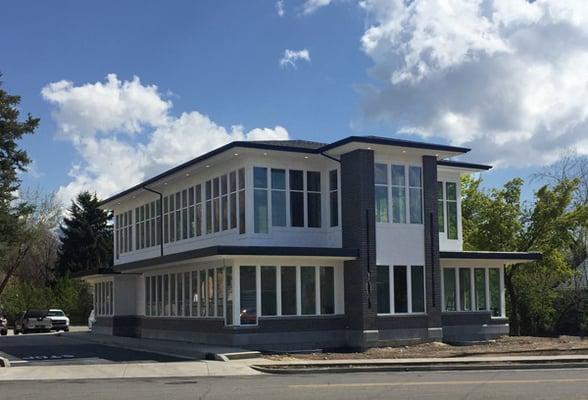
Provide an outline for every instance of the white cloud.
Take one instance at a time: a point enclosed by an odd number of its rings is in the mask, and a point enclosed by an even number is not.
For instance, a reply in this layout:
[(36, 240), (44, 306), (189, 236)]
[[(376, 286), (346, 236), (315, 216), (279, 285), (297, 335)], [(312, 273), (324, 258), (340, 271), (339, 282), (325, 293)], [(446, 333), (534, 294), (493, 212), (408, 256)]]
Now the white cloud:
[(286, 49), (282, 57), (279, 62), (281, 67), (286, 67), (290, 66), (296, 69), (296, 62), (300, 60), (311, 62), (309, 50), (304, 49), (297, 51)]
[(332, 0), (306, 0), (302, 7), (302, 13), (305, 15), (309, 15), (313, 13), (319, 9), (320, 8), (330, 5), (330, 4)]
[(275, 5), (278, 16), (283, 17), (285, 14), (284, 1), (282, 0), (278, 0)]
[(540, 165), (555, 161), (564, 148), (575, 147), (579, 153), (587, 153), (588, 117), (588, 34), (588, 6), (585, 1), (538, 0), (534, 2), (523, 0), (365, 0), (359, 3), (368, 17), (368, 26), (362, 38), (362, 51), (374, 61), (370, 73), (377, 83), (363, 88), (363, 106), (367, 117), (388, 124), (395, 129), (425, 137), (441, 137), (454, 144), (473, 147), (472, 158), (505, 166)]
[(82, 190), (94, 191), (103, 198), (138, 183), (147, 178), (229, 142), (239, 140), (288, 139), (288, 131), (279, 125), (274, 128), (256, 128), (246, 132), (242, 126), (233, 126), (228, 130), (197, 111), (186, 112), (177, 117), (170, 115), (172, 103), (163, 99), (156, 86), (143, 86), (137, 77), (130, 81), (122, 81), (112, 74), (107, 77), (106, 83), (89, 83), (77, 86), (70, 82), (63, 81), (49, 84), (42, 91), (44, 98), (55, 106), (53, 116), (57, 123), (59, 137), (72, 142), (81, 160), (74, 164), (69, 172), (72, 182), (59, 188), (58, 195), (65, 204)]

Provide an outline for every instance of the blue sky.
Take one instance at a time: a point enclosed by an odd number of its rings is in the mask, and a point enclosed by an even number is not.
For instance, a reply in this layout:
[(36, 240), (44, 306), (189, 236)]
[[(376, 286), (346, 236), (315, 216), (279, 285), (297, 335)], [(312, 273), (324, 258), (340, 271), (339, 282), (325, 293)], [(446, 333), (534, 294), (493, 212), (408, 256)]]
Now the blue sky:
[[(21, 2), (0, 0), (4, 35), (0, 40), (0, 70), (5, 91), (22, 96), (21, 109), (42, 119), (38, 132), (22, 141), (34, 162), (31, 173), (23, 175), (24, 186), (38, 186), (48, 191), (60, 191), (65, 200), (79, 189), (91, 187), (106, 195), (208, 148), (240, 135), (251, 138), (287, 131), (288, 137), (330, 142), (349, 135), (373, 134), (472, 146), (471, 160), (499, 164), (495, 170), (485, 174), (486, 185), (495, 186), (514, 176), (525, 176), (557, 159), (560, 150), (571, 147), (584, 151), (587, 137), (576, 131), (587, 119), (576, 104), (552, 103), (549, 89), (564, 84), (557, 76), (578, 72), (564, 62), (586, 53), (585, 33), (574, 20), (556, 19), (538, 5), (521, 2), (508, 10), (497, 0), (490, 11), (453, 4), (454, 10), (415, 9), (415, 2), (389, 1), (366, 1), (362, 6), (352, 1), (282, 1), (284, 15), (278, 15), (277, 1), (172, 1), (168, 2), (120, 1), (82, 2), (77, 1)], [(138, 129), (129, 129), (122, 114), (107, 131), (91, 128), (84, 118), (102, 113), (108, 104), (87, 100), (106, 83), (108, 74), (115, 74), (119, 92), (137, 76), (136, 89), (150, 88), (158, 116), (152, 117), (149, 109), (133, 120)], [(523, 26), (539, 42), (546, 26), (569, 25), (579, 42), (547, 55), (539, 53), (531, 40), (522, 41), (513, 34), (513, 27)], [(112, 159), (140, 154), (144, 164), (122, 179), (105, 170), (114, 162), (103, 155), (118, 147)], [(171, 155), (152, 166), (160, 151), (154, 147), (164, 139), (173, 141), (193, 152)], [(293, 65), (280, 66), (285, 50), (307, 51), (308, 59), (297, 59)], [(178, 133), (182, 114), (201, 120), (192, 133)], [(536, 77), (520, 82), (520, 60), (537, 66)], [(440, 42), (450, 46), (430, 45), (418, 27), (423, 22)], [(542, 120), (549, 107), (558, 107), (557, 119)], [(65, 80), (70, 86), (54, 86), (43, 96), (42, 89)], [(551, 83), (545, 88), (534, 86), (534, 80)], [(74, 93), (77, 87), (86, 90), (82, 99)], [(504, 71), (514, 79), (504, 83)], [(74, 122), (79, 131), (68, 131)], [(573, 94), (584, 101), (583, 92)]]

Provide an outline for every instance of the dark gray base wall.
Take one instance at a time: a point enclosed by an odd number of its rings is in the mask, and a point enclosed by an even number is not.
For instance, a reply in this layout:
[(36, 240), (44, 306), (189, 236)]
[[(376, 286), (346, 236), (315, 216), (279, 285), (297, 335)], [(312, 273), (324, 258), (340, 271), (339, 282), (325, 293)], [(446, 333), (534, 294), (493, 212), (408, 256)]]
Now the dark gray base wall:
[(408, 315), (378, 316), (376, 322), (377, 330), (377, 342), (372, 345), (376, 346), (395, 346), (434, 341), (442, 340), (442, 329), (429, 327), (429, 316), (424, 314), (422, 315)]
[(457, 343), (475, 341), (482, 341), (494, 339), (509, 334), (509, 324), (507, 318), (491, 318), (491, 312), (452, 312), (442, 314), (443, 332), (443, 341), (450, 343)]
[(112, 321), (112, 317), (96, 317), (96, 322), (93, 324), (92, 329), (92, 333), (104, 335), (113, 335)]

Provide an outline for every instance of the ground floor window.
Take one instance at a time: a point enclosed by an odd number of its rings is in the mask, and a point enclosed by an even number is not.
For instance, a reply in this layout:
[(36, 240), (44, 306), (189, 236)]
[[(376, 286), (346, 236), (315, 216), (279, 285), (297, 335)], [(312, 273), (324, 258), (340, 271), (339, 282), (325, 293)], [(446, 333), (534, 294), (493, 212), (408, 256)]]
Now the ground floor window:
[(94, 284), (94, 306), (95, 314), (99, 316), (108, 316), (113, 314), (114, 312), (113, 300), (114, 296), (114, 286), (112, 281), (105, 281), (103, 282), (99, 282)]
[(491, 311), (493, 317), (503, 316), (503, 270), (499, 268), (473, 267), (463, 267), (461, 268), (443, 268), (443, 297), (444, 311)]
[(397, 265), (393, 266), (377, 266), (377, 296), (378, 300), (377, 309), (379, 314), (394, 314), (421, 313), (425, 311), (424, 267), (419, 265)]

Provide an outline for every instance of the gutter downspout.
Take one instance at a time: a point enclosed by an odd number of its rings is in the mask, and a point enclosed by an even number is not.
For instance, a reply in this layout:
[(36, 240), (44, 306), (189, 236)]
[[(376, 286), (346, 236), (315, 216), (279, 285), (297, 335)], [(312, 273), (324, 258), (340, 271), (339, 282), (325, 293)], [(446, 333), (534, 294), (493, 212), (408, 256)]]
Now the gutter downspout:
[(160, 206), (159, 215), (160, 221), (159, 225), (160, 243), (160, 256), (163, 257), (164, 253), (164, 248), (163, 227), (163, 197), (162, 193), (156, 191), (145, 186), (141, 186), (145, 190), (153, 193), (159, 195), (160, 201)]

